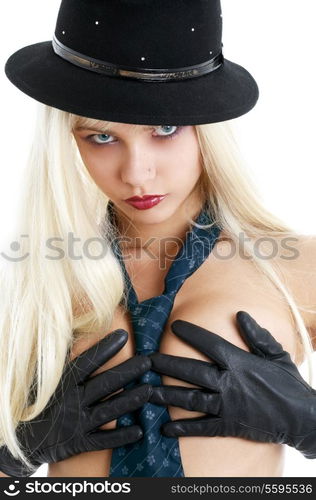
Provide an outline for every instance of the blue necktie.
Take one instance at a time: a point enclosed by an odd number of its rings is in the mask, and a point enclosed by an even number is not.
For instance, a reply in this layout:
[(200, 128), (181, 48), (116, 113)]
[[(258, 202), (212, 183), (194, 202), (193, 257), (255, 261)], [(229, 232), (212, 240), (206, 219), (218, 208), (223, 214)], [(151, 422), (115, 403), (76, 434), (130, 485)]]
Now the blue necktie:
[[(193, 226), (191, 230), (187, 231), (185, 241), (172, 263), (165, 278), (164, 294), (139, 302), (125, 267), (123, 258), (117, 243), (113, 242), (112, 247), (120, 261), (127, 285), (127, 294), (128, 310), (130, 314), (135, 338), (136, 353), (147, 355), (159, 350), (160, 339), (173, 306), (176, 294), (184, 282), (203, 262), (211, 252), (220, 233), (219, 227), (215, 225), (208, 229), (201, 229)], [(163, 436), (160, 431), (161, 424), (171, 420), (167, 408), (162, 406), (149, 403), (145, 403), (142, 408), (134, 412), (123, 415), (117, 421), (117, 427), (131, 425), (136, 423), (142, 427), (144, 436), (138, 442), (113, 449), (110, 472), (110, 477), (184, 477), (179, 447), (178, 439)], [(149, 383), (154, 386), (162, 384), (161, 375), (150, 370), (138, 378), (138, 383)], [(206, 213), (206, 204), (194, 221), (200, 224), (209, 224), (213, 222)], [(111, 201), (108, 205), (110, 219), (114, 223), (115, 217)], [(131, 389), (137, 382), (132, 382), (124, 387)]]

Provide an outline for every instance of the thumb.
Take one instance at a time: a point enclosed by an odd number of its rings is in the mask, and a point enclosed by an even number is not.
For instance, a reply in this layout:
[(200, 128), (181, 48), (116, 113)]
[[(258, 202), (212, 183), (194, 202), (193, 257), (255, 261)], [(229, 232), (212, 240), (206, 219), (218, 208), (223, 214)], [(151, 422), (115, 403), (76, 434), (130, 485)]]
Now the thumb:
[(270, 332), (266, 329), (262, 328), (246, 311), (238, 311), (236, 316), (241, 336), (248, 346), (251, 352), (263, 358), (277, 358), (282, 357), (285, 353), (281, 344), (277, 342)]

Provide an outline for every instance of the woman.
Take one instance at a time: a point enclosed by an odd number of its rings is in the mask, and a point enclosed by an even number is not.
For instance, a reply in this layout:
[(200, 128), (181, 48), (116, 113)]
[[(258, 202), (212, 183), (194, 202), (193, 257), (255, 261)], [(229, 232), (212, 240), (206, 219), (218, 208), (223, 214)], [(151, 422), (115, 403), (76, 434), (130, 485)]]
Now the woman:
[[(26, 187), (20, 229), (32, 236), (25, 249), (32, 257), (7, 273), (8, 293), (1, 315), (3, 338), (1, 383), (8, 388), (1, 396), (1, 407), (9, 409), (2, 416), (4, 436), (12, 452), (17, 450), (13, 430), (17, 422), (38, 416), (58, 386), (68, 351), (72, 360), (117, 328), (128, 331), (128, 341), (112, 360), (99, 367), (93, 375), (133, 359), (135, 351), (150, 354), (158, 349), (137, 342), (153, 331), (136, 312), (138, 305), (153, 298), (161, 298), (168, 276), (174, 278), (178, 292), (166, 301), (172, 307), (164, 321), (156, 319), (163, 331), (158, 339), (160, 353), (210, 362), (210, 358), (175, 336), (171, 329), (172, 321), (180, 319), (214, 332), (244, 351), (251, 351), (238, 330), (235, 315), (239, 310), (248, 311), (288, 351), (297, 367), (310, 352), (315, 324), (315, 285), (309, 269), (315, 265), (315, 240), (299, 236), (263, 208), (243, 167), (227, 121), (248, 112), (256, 103), (258, 92), (256, 84), (247, 71), (221, 57), (221, 9), (218, 1), (170, 2), (156, 6), (147, 0), (104, 1), (102, 5), (64, 0), (57, 21), (54, 43), (44, 42), (18, 52), (9, 59), (6, 67), (7, 75), (21, 90), (42, 102)], [(116, 467), (122, 475), (249, 476), (278, 476), (282, 474), (283, 449), (279, 443), (225, 436), (184, 436), (172, 443), (173, 448), (161, 448), (160, 462), (155, 461), (157, 425), (151, 442), (150, 425), (139, 418), (145, 430), (142, 441), (117, 448), (69, 454), (65, 460), (51, 460), (49, 476), (116, 476)], [(183, 277), (174, 272), (181, 248), (196, 252), (187, 232), (191, 224), (204, 252), (194, 264), (184, 255)], [(130, 206), (125, 199), (146, 194), (165, 195), (159, 203), (144, 210), (144, 204)], [(157, 391), (144, 395), (141, 404), (151, 419), (151, 405), (165, 405), (167, 396)], [(61, 251), (43, 262), (41, 248), (43, 239), (59, 238)], [(202, 412), (173, 406), (168, 403), (171, 420), (201, 416)], [(147, 452), (133, 470), (125, 459), (130, 452), (143, 451), (141, 442), (147, 445)], [(21, 400), (30, 394), (34, 377), (36, 381), (33, 412), (25, 412)], [(162, 375), (162, 385), (195, 386), (179, 378)], [(66, 246), (77, 237), (84, 243), (78, 256)], [(138, 304), (124, 294), (124, 277), (132, 285)], [(156, 386), (159, 379), (145, 373), (141, 382)], [(277, 256), (269, 257), (271, 241), (278, 246)], [(115, 429), (117, 419), (113, 419), (100, 429)], [(31, 332), (27, 344), (13, 341), (25, 338), (25, 329)], [(156, 305), (161, 317), (167, 310), (167, 304)], [(152, 368), (164, 373), (157, 357)], [(169, 50), (171, 40), (179, 40), (174, 52)], [(138, 33), (131, 29), (136, 22), (144, 28)], [(204, 242), (200, 232), (210, 229)], [(114, 256), (125, 258), (123, 267)], [(160, 412), (162, 425), (168, 413)], [(140, 41), (147, 54), (139, 53)], [(306, 434), (316, 430), (311, 424)], [(50, 239), (49, 250), (56, 250)], [(157, 36), (165, 42), (157, 45)], [(262, 245), (262, 237), (270, 239)]]

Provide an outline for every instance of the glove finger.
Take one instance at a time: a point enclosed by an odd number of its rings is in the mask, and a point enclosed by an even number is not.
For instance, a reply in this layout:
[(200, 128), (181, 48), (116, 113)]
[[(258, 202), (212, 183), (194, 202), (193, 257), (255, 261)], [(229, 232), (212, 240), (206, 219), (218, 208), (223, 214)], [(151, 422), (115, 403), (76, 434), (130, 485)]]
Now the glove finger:
[(244, 351), (220, 336), (212, 332), (187, 321), (177, 320), (171, 324), (172, 331), (179, 337), (196, 348), (216, 362), (222, 369), (226, 369), (229, 367), (228, 362), (233, 353), (244, 353)]
[(151, 367), (151, 361), (149, 357), (144, 355), (137, 355), (113, 367), (112, 368), (89, 379), (85, 383), (85, 388), (84, 399), (86, 406), (112, 393), (121, 388), (150, 369)]
[(86, 449), (83, 451), (93, 451), (117, 447), (126, 445), (137, 441), (142, 438), (143, 432), (140, 426), (136, 425), (131, 425), (129, 426), (120, 428), (112, 430), (100, 430), (89, 434)]
[(210, 393), (197, 389), (186, 388), (177, 386), (157, 386), (152, 388), (152, 393), (149, 400), (152, 403), (165, 406), (170, 405), (180, 407), (192, 411), (196, 411), (214, 415), (217, 415), (219, 411), (221, 403), (221, 395), (217, 393)]
[(240, 333), (244, 341), (246, 342), (252, 353), (264, 358), (274, 358), (282, 357), (285, 353), (281, 344), (275, 340), (275, 339), (267, 329), (263, 328), (256, 322), (254, 318), (244, 311), (238, 311), (236, 315), (237, 322), (240, 327)]
[(125, 414), (133, 411), (144, 405), (144, 403), (148, 402), (152, 390), (152, 386), (148, 384), (143, 384), (128, 390), (125, 390), (98, 404), (90, 408), (89, 409), (89, 431), (94, 429)]
[(216, 391), (219, 387), (220, 377), (220, 373), (217, 365), (209, 362), (194, 359), (171, 355), (162, 354), (157, 352), (150, 355), (152, 366), (152, 370), (171, 376), (178, 379)]
[(223, 435), (222, 424), (222, 419), (218, 417), (211, 417), (207, 418), (203, 417), (198, 417), (191, 419), (181, 419), (166, 423), (162, 425), (161, 430), (162, 434), (168, 437), (193, 436), (210, 436), (210, 437)]
[(67, 368), (67, 373), (73, 377), (76, 383), (82, 382), (91, 374), (116, 354), (126, 343), (128, 339), (128, 333), (122, 329), (118, 329), (107, 335), (87, 350), (82, 353), (76, 358), (70, 362)]

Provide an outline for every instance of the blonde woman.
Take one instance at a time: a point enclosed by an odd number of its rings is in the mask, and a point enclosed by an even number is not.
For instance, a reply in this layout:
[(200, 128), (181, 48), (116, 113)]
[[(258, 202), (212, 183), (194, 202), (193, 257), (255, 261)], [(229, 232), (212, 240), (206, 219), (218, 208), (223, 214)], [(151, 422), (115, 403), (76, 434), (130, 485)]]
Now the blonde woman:
[[(27, 474), (19, 463), (35, 468), (49, 462), (48, 476), (282, 476), (284, 444), (294, 446), (311, 459), (316, 457), (316, 391), (300, 377), (297, 367), (312, 353), (314, 346), (316, 289), (314, 274), (316, 250), (315, 239), (297, 235), (262, 206), (244, 167), (227, 121), (248, 112), (257, 102), (258, 88), (251, 75), (242, 67), (223, 58), (221, 40), (222, 19), (220, 1), (154, 2), (147, 0), (106, 0), (99, 2), (64, 0), (61, 4), (54, 39), (19, 50), (7, 61), (6, 74), (19, 89), (41, 102), (21, 207), (19, 229), (30, 236), (23, 249), (28, 258), (3, 270), (6, 295), (1, 304), (1, 438), (0, 469), (8, 474)], [(114, 413), (104, 411), (104, 423), (96, 432), (117, 430), (134, 425), (139, 427), (128, 443), (89, 443), (89, 447), (78, 446), (76, 433), (66, 429), (71, 414), (67, 375), (74, 372), (73, 392), (78, 395), (76, 429), (90, 429), (95, 404), (108, 409), (108, 396), (124, 387), (126, 392), (112, 396), (118, 401), (129, 391), (143, 391), (131, 397)], [(49, 411), (52, 399), (63, 412), (59, 436), (48, 431), (56, 413)], [(106, 348), (110, 331), (127, 331), (110, 355)], [(127, 363), (133, 363), (134, 373), (129, 380), (124, 372)], [(82, 359), (85, 367), (80, 380), (76, 375)], [(152, 201), (130, 199), (152, 194)], [(107, 375), (112, 375), (111, 391), (107, 390)], [(40, 434), (37, 424), (48, 418)], [(271, 242), (278, 251), (271, 256)], [(83, 417), (90, 427), (81, 426)], [(170, 42), (178, 44), (171, 52)]]

